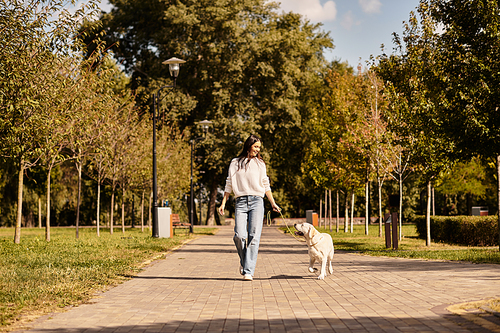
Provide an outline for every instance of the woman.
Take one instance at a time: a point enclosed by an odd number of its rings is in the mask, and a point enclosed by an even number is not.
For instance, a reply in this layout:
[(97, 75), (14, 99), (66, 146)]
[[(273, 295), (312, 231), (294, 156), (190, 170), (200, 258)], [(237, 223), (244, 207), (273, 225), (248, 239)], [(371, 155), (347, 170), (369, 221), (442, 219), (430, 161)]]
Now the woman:
[(266, 195), (271, 204), (274, 211), (280, 212), (280, 208), (276, 204), (273, 198), (268, 177), (266, 171), (266, 166), (260, 154), (261, 144), (260, 138), (252, 134), (245, 142), (243, 149), (239, 156), (231, 161), (226, 182), (224, 197), (219, 208), (219, 214), (224, 215), (224, 210), (226, 202), (232, 192), (234, 192), (236, 204), (235, 205), (235, 234), (233, 239), (237, 249), (240, 260), (240, 274), (244, 275), (244, 280), (252, 281), (256, 265), (259, 245), (263, 225), (264, 215), (264, 204), (263, 197)]

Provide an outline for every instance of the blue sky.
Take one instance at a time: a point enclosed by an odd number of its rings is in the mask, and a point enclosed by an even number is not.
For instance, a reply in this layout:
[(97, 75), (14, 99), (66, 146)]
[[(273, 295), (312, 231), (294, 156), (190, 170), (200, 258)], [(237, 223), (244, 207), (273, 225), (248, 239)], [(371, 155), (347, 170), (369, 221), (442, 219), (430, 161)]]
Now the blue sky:
[[(403, 30), (403, 21), (408, 21), (409, 13), (417, 7), (419, 0), (280, 0), (282, 10), (300, 13), (314, 23), (322, 22), (322, 29), (329, 32), (334, 42), (335, 48), (325, 54), (328, 60), (337, 60), (346, 61), (352, 66), (356, 68), (360, 61), (364, 65), (371, 55), (375, 56), (381, 54), (380, 45), (384, 44), (386, 53), (393, 53), (392, 32), (401, 34)], [(108, 13), (110, 7), (106, 0), (102, 0), (101, 8)]]
[(360, 58), (363, 66), (370, 56), (382, 54), (380, 47), (383, 43), (387, 54), (393, 52), (392, 33), (396, 32), (401, 35), (403, 28), (403, 21), (408, 21), (410, 11), (414, 10), (418, 6), (419, 0), (281, 0), (281, 6), (283, 10), (296, 12), (304, 15), (312, 22), (323, 22), (323, 30), (329, 32), (334, 41), (335, 49), (325, 55), (328, 60), (340, 59), (349, 63), (352, 67), (357, 67)]

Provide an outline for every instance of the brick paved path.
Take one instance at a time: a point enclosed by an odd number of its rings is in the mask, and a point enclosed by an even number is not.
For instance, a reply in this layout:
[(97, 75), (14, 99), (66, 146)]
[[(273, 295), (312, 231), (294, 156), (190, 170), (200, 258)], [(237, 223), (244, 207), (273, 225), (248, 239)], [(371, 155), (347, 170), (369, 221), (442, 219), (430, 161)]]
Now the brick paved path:
[(254, 282), (243, 281), (238, 271), (238, 259), (232, 240), (232, 228), (223, 227), (216, 236), (205, 236), (195, 240), (153, 264), (134, 278), (110, 290), (91, 302), (65, 312), (42, 318), (34, 322), (32, 332), (274, 332), (472, 332), (447, 318), (445, 305), (500, 296), (500, 265), (480, 265), (373, 257), (342, 253), (337, 253), (334, 258), (334, 274), (321, 281), (307, 271), (308, 257), (305, 243), (301, 243), (271, 227), (264, 228)]

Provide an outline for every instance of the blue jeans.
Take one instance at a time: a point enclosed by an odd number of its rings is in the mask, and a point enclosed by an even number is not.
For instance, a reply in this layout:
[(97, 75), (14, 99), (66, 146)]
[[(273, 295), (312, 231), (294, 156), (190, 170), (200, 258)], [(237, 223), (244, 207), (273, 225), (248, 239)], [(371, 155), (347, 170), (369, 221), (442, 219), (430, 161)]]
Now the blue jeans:
[(258, 196), (243, 196), (236, 198), (235, 213), (235, 234), (233, 238), (240, 259), (240, 263), (243, 268), (243, 274), (249, 274), (253, 276), (255, 271), (260, 240), (263, 225), (264, 213), (264, 201), (262, 197)]

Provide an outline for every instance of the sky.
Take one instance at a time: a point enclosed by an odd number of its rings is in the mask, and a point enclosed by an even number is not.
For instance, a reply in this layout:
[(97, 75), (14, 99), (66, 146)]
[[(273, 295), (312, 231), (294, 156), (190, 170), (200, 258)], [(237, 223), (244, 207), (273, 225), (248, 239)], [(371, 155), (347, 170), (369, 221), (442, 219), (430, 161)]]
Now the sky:
[(419, 0), (281, 0), (281, 8), (285, 11), (291, 11), (299, 13), (307, 17), (311, 22), (323, 24), (322, 30), (330, 32), (330, 36), (333, 40), (335, 48), (324, 55), (329, 61), (336, 60), (346, 61), (352, 66), (356, 68), (361, 59), (361, 63), (365, 66), (365, 61), (369, 60), (370, 55), (376, 56), (381, 54), (381, 44), (384, 44), (385, 53), (389, 54), (393, 52), (392, 34), (395, 32), (401, 35), (403, 31), (403, 21), (408, 21), (410, 12), (418, 6)]
[[(274, 0), (281, 3), (281, 9), (287, 12), (291, 11), (302, 14), (313, 23), (322, 23), (321, 31), (329, 32), (335, 47), (324, 54), (328, 61), (338, 60), (347, 62), (355, 69), (360, 62), (364, 65), (371, 55), (376, 56), (382, 54), (381, 45), (384, 44), (385, 53), (390, 54), (393, 48), (392, 33), (395, 32), (401, 35), (403, 28), (403, 21), (408, 21), (409, 13), (417, 7), (419, 0)], [(106, 0), (102, 0), (101, 9), (109, 13), (110, 6)]]

